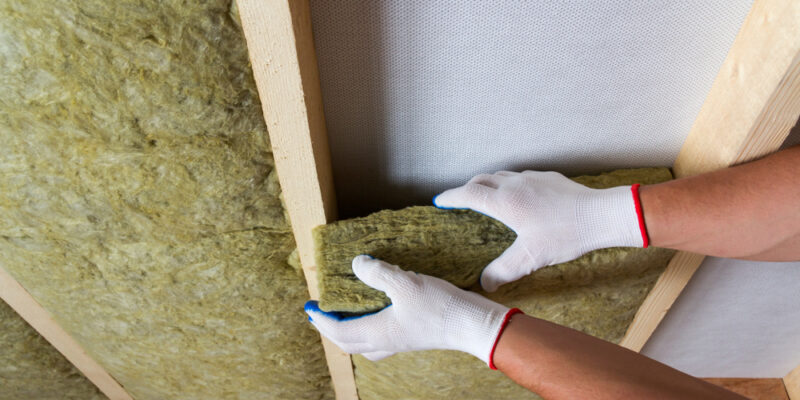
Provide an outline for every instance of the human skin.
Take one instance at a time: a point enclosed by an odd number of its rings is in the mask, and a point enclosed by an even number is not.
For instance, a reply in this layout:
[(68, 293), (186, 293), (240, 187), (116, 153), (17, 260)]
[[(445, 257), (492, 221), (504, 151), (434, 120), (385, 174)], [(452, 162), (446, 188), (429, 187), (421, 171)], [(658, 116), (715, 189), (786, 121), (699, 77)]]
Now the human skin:
[(764, 261), (789, 261), (800, 260), (800, 146), (795, 146), (759, 160), (709, 173), (641, 187), (640, 196), (647, 231), (652, 245), (714, 256)]
[(727, 390), (686, 374), (620, 346), (553, 323), (521, 314), (514, 314), (500, 337), (493, 358), (495, 366), (517, 383), (535, 392), (546, 399), (701, 399), (716, 400), (745, 398)]

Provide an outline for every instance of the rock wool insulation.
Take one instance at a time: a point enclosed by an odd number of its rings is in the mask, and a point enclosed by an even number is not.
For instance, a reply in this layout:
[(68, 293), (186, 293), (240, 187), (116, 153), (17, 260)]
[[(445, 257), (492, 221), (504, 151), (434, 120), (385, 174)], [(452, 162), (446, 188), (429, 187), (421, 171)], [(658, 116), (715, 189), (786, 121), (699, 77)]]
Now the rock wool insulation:
[[(238, 18), (230, 0), (201, 2), (141, 0), (0, 1), (0, 182), (0, 265), (11, 273), (98, 362), (104, 366), (136, 399), (320, 399), (333, 397), (319, 336), (306, 321), (302, 308), (308, 294), (301, 273), (286, 263), (295, 245), (280, 202), (280, 189)], [(3, 348), (19, 344), (2, 342)]]
[[(336, 222), (316, 229), (315, 235), (321, 291), (320, 307), (329, 310), (352, 311), (372, 311), (388, 304), (388, 298), (357, 280), (350, 269), (350, 260), (358, 254), (367, 253), (399, 265), (403, 268), (442, 277), (458, 285), (480, 291), (477, 282), (481, 269), (513, 242), (515, 234), (492, 219), (470, 211), (445, 211), (430, 207), (412, 207), (397, 211), (382, 211), (366, 217)], [(519, 307), (528, 314), (574, 328), (612, 342), (621, 340), (636, 311), (672, 256), (673, 251), (664, 249), (610, 248), (589, 253), (571, 262), (543, 268), (520, 280), (503, 286), (495, 293), (483, 294), (510, 307)], [(523, 399), (537, 397), (498, 372), (490, 370), (479, 360), (466, 354), (452, 351), (428, 351), (398, 354), (378, 362), (372, 362), (358, 355), (353, 358), (358, 389), (362, 399)], [(647, 168), (631, 170), (620, 170), (597, 176), (581, 176), (573, 179), (590, 187), (601, 188), (635, 183), (650, 184), (672, 179), (667, 168)]]
[(98, 400), (106, 398), (80, 372), (6, 304), (0, 301), (0, 362), (0, 399), (77, 400)]

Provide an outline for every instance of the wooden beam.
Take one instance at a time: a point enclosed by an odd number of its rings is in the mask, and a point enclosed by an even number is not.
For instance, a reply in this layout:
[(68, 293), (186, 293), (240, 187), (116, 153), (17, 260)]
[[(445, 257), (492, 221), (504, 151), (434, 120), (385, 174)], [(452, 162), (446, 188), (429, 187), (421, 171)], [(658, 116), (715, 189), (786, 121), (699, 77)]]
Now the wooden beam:
[(704, 259), (703, 255), (679, 251), (673, 257), (638, 310), (633, 321), (619, 345), (635, 351), (640, 351), (657, 326), (669, 310), (675, 300)]
[[(311, 299), (319, 299), (319, 293), (313, 254), (312, 228), (335, 219), (335, 199), (329, 152), (311, 24), (309, 0), (237, 0), (242, 25), (270, 139), (285, 203), (296, 242), (301, 263)], [(322, 337), (323, 344), (337, 400), (358, 399), (350, 356)]]
[(782, 379), (778, 378), (702, 378), (706, 381), (753, 400), (791, 400), (788, 396)]
[(800, 365), (787, 374), (783, 379), (784, 384), (789, 397), (792, 400), (800, 400)]
[[(775, 151), (780, 147), (800, 115), (800, 3), (796, 0), (756, 0), (753, 5), (740, 30), (674, 164), (673, 169), (677, 178), (708, 172), (755, 159)], [(678, 252), (638, 311), (621, 344), (629, 349), (640, 351), (702, 261), (702, 256)]]
[(94, 384), (104, 394), (112, 400), (132, 400), (132, 398), (119, 383), (94, 360), (86, 352), (52, 317), (32, 296), (25, 288), (21, 285), (4, 269), (0, 267), (0, 297), (43, 337)]

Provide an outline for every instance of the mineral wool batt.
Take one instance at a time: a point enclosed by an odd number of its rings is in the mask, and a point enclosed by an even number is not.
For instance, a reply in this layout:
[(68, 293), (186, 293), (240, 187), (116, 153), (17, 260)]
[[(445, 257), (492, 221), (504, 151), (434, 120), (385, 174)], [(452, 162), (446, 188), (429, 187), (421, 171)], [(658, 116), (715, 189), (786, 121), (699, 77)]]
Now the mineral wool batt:
[[(350, 267), (350, 260), (357, 254), (368, 253), (399, 265), (403, 268), (438, 276), (461, 286), (480, 291), (476, 284), (482, 268), (512, 243), (514, 234), (496, 221), (473, 212), (440, 210), (433, 207), (412, 207), (397, 211), (382, 211), (366, 217), (341, 221), (318, 228), (315, 232), (317, 263), (322, 294), (320, 305), (324, 309), (346, 311), (374, 311), (389, 303), (383, 293), (370, 288), (356, 279)], [(520, 280), (500, 287), (497, 292), (483, 295), (511, 307), (519, 307), (527, 314), (568, 326), (612, 342), (620, 341), (639, 307), (672, 256), (674, 251), (652, 247), (647, 249), (617, 248), (597, 250), (570, 262), (543, 268)], [(537, 397), (472, 356), (454, 351), (423, 351), (398, 354), (375, 363), (359, 356), (352, 357), (360, 399), (529, 399)], [(573, 178), (580, 183), (598, 188), (637, 183), (650, 184), (672, 179), (666, 167), (614, 171), (606, 174)]]
[[(339, 221), (315, 228), (314, 234), (318, 272), (321, 291), (320, 307), (325, 310), (355, 312), (375, 311), (389, 304), (389, 300), (382, 292), (372, 289), (357, 279), (351, 269), (351, 259), (360, 254), (368, 254), (400, 266), (405, 269), (440, 277), (464, 288), (472, 286), (477, 282), (484, 267), (503, 252), (516, 239), (516, 234), (498, 221), (478, 213), (466, 210), (441, 210), (434, 207), (411, 207), (398, 211), (385, 210), (360, 218)], [(635, 183), (648, 184), (671, 180), (671, 172), (666, 168), (617, 169), (604, 174), (571, 178), (577, 182), (597, 189)], [(557, 265), (546, 270), (561, 270), (565, 266)]]
[(306, 320), (302, 307), (308, 296), (302, 273), (286, 264), (295, 244), (283, 210), (271, 149), (236, 11), (232, 1), (124, 0), (0, 1), (0, 206), (0, 262), (135, 399), (330, 399), (334, 397), (319, 336)]
[(78, 400), (99, 400), (107, 398), (54, 348), (5, 303), (0, 300), (0, 374), (0, 399)]

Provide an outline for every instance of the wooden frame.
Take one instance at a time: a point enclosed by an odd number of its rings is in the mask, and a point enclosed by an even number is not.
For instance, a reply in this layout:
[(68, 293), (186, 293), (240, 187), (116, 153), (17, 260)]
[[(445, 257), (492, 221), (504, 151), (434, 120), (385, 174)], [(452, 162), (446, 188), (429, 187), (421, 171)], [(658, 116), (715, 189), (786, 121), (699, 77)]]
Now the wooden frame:
[[(335, 200), (316, 58), (313, 41), (308, 0), (237, 0), (243, 28), (279, 175), (285, 202), (311, 298), (319, 298), (313, 257), (312, 228), (335, 219)], [(800, 114), (800, 4), (795, 0), (756, 0), (742, 27), (674, 164), (677, 178), (714, 170), (760, 157), (778, 149)], [(71, 338), (14, 278), (0, 267), (0, 297), (5, 301), (110, 398), (128, 400), (132, 397)], [(621, 345), (637, 351), (642, 348), (702, 261), (704, 256), (680, 251), (671, 261), (638, 311)], [(324, 338), (323, 344), (337, 400), (358, 399), (350, 357)], [(789, 397), (800, 400), (800, 366), (783, 378)]]
[(43, 337), (92, 382), (104, 394), (111, 400), (132, 400), (132, 398), (119, 383), (94, 360), (86, 352), (52, 317), (30, 294), (26, 289), (22, 286), (4, 269), (0, 267), (0, 297)]
[[(308, 0), (237, 0), (243, 29), (278, 172), (286, 209), (289, 215), (301, 263), (311, 299), (319, 299), (311, 229), (335, 219), (336, 208), (330, 159), (310, 17), (310, 6)], [(350, 356), (322, 336), (322, 341), (336, 397), (341, 400), (358, 399)]]
[[(672, 168), (678, 178), (716, 170), (764, 156), (779, 149), (800, 115), (800, 3), (795, 0), (756, 0), (743, 24), (694, 124)], [(704, 256), (687, 252), (679, 252), (674, 257), (643, 303), (620, 344), (635, 351), (640, 351), (704, 259)]]

